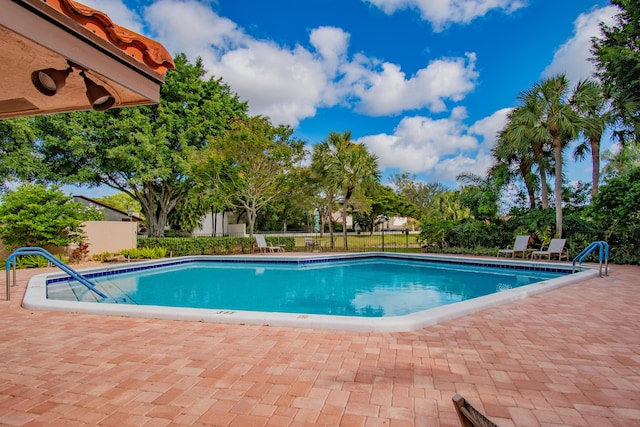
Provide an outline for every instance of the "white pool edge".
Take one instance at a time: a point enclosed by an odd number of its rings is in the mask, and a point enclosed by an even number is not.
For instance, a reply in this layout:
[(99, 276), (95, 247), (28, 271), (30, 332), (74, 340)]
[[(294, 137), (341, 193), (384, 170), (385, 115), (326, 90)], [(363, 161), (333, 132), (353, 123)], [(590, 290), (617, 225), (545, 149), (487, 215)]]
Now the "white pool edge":
[[(440, 323), (515, 301), (599, 276), (599, 269), (584, 269), (580, 272), (460, 302), (401, 316), (370, 318), (343, 316), (258, 312), (246, 311), (134, 305), (52, 300), (46, 298), (46, 279), (66, 276), (65, 274), (51, 273), (36, 275), (30, 279), (21, 304), (24, 309), (103, 315), (217, 323), (306, 328), (361, 332), (403, 332), (421, 329)], [(117, 265), (113, 266), (79, 270), (83, 274), (101, 271), (121, 270), (125, 268), (194, 259), (211, 259), (252, 261), (305, 260), (343, 258), (356, 258), (379, 255), (402, 258), (419, 259), (464, 263), (544, 267), (571, 270), (571, 265), (507, 259), (483, 258), (469, 258), (450, 256), (436, 256), (424, 254), (398, 254), (384, 253), (338, 254), (317, 254), (305, 256), (252, 256), (219, 256), (185, 257)]]

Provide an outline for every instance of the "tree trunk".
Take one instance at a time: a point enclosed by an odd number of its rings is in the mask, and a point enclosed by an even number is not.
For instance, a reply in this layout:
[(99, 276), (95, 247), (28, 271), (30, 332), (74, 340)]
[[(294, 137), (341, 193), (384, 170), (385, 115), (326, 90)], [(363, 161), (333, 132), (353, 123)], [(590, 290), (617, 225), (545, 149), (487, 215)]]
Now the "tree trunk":
[(540, 168), (539, 166), (540, 170), (541, 192), (541, 197), (542, 209), (548, 209), (549, 207), (548, 185), (546, 177), (546, 173), (544, 169), (541, 165)]
[(600, 143), (601, 135), (597, 138), (590, 138), (592, 157), (592, 190), (591, 195), (593, 200), (598, 193), (599, 187), (599, 179), (600, 173), (599, 169), (600, 165)]
[(343, 229), (343, 245), (345, 250), (349, 249), (348, 248), (348, 244), (347, 225), (347, 214), (348, 200), (349, 199), (345, 198), (342, 209)]
[(563, 224), (562, 199), (562, 142), (559, 136), (553, 137), (553, 142), (555, 157), (555, 185), (554, 189), (555, 193), (556, 223), (556, 238), (562, 238)]
[(521, 162), (520, 165), (520, 173), (522, 176), (527, 190), (527, 194), (529, 199), (530, 209), (535, 209), (535, 189), (532, 182), (531, 167), (526, 165)]
[(333, 196), (331, 193), (328, 197), (328, 218), (329, 224), (330, 244), (330, 248), (333, 249), (334, 247), (334, 241), (333, 220), (333, 214), (332, 210), (333, 200)]
[(251, 252), (253, 252), (253, 245), (254, 227), (256, 215), (257, 215), (253, 208), (247, 207), (246, 212), (247, 216), (247, 220), (249, 228), (249, 236), (251, 244)]

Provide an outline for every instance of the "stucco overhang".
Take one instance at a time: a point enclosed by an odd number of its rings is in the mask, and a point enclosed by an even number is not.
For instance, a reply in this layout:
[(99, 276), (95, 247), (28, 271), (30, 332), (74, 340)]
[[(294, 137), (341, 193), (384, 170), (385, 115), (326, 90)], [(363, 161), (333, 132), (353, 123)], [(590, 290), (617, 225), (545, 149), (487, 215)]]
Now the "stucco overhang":
[[(175, 67), (172, 58), (161, 44), (116, 24), (105, 14), (71, 0), (0, 0), (0, 119), (32, 115), (87, 110), (91, 107), (85, 95), (86, 89), (84, 82), (78, 71), (84, 69), (87, 76), (96, 83), (105, 87), (116, 99), (115, 107), (131, 106), (158, 103), (160, 88), (167, 70)], [(68, 67), (69, 61), (77, 66), (76, 70), (68, 76), (64, 87), (53, 96), (42, 95), (31, 83), (32, 71), (49, 68), (64, 70)]]

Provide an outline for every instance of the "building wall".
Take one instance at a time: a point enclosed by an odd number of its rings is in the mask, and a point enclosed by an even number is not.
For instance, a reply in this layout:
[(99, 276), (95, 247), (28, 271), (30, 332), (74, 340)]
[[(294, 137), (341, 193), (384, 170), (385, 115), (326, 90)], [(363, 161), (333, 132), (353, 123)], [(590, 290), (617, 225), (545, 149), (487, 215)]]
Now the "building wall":
[[(137, 223), (125, 221), (88, 221), (83, 223), (84, 227), (84, 231), (87, 237), (86, 241), (89, 245), (89, 259), (93, 255), (107, 252), (116, 253), (124, 249), (132, 249), (137, 247)], [(44, 248), (53, 254), (63, 254), (68, 256), (76, 246), (73, 245), (67, 248), (53, 247), (46, 247)], [(0, 240), (0, 259), (5, 259), (14, 251), (5, 249)]]
[(121, 221), (88, 221), (84, 223), (84, 230), (87, 237), (86, 241), (89, 245), (89, 256), (106, 252), (114, 253), (126, 249), (132, 249), (137, 247), (137, 222)]

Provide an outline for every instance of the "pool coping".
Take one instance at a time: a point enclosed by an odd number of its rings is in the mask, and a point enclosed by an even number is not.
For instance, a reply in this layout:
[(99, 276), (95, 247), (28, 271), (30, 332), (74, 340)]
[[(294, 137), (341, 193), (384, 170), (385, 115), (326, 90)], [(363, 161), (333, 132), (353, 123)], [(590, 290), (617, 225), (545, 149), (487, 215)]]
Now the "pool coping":
[[(404, 332), (420, 329), (480, 311), (495, 307), (595, 277), (599, 275), (599, 270), (582, 266), (579, 272), (552, 279), (406, 315), (370, 318), (309, 314), (279, 313), (155, 306), (149, 306), (54, 300), (46, 299), (46, 281), (67, 276), (63, 273), (49, 273), (37, 275), (30, 279), (22, 301), (22, 308), (36, 310), (187, 321), (321, 329), (361, 332)], [(181, 257), (77, 270), (84, 275), (98, 274), (103, 271), (120, 271), (128, 269), (144, 269), (151, 265), (168, 264), (201, 260), (215, 260), (231, 262), (269, 262), (304, 263), (355, 258), (380, 257), (421, 260), (522, 269), (541, 269), (549, 271), (572, 271), (572, 264), (502, 258), (463, 257), (422, 254), (409, 254), (382, 252), (359, 253), (287, 255), (267, 256), (199, 256)]]

